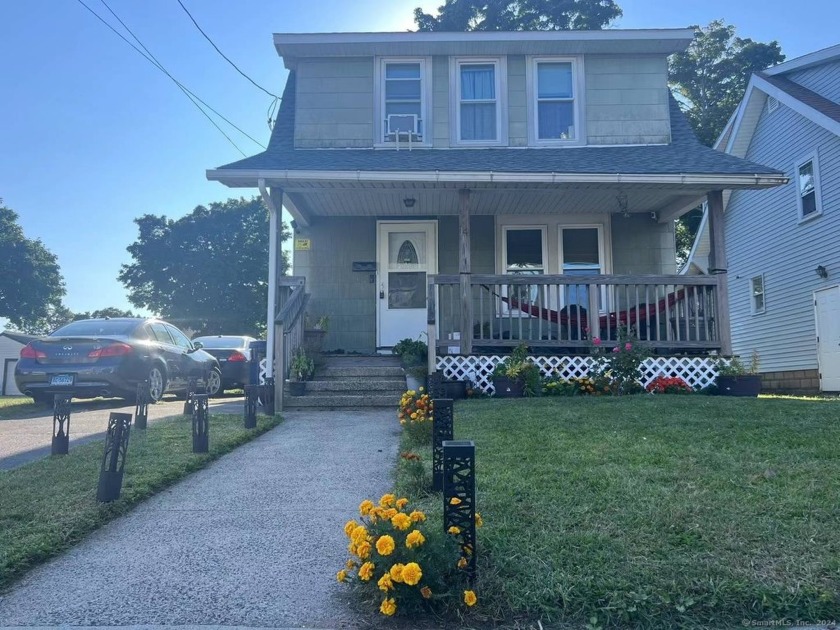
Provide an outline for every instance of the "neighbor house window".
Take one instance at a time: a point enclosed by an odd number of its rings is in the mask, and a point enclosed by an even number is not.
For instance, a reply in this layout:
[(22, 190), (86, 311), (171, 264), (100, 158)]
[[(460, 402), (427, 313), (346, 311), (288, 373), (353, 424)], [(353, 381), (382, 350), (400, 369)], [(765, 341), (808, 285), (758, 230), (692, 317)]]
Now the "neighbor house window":
[(812, 155), (797, 163), (794, 172), (797, 189), (797, 196), (800, 219), (804, 220), (821, 214), (822, 210), (819, 185), (818, 163), (816, 155)]
[(579, 143), (581, 139), (582, 108), (581, 104), (583, 93), (579, 83), (581, 77), (580, 60), (576, 58), (530, 58), (529, 63), (529, 108), (532, 140), (537, 143), (548, 144)]
[(759, 314), (765, 312), (765, 295), (763, 274), (750, 279), (751, 311), (754, 314)]
[(502, 62), (496, 59), (480, 60), (456, 60), (454, 68), (455, 75), (454, 90), (456, 97), (455, 117), (456, 121), (456, 142), (467, 144), (497, 144), (503, 142), (502, 122), (504, 107), (503, 88), (501, 82), (501, 77), (503, 73)]
[(377, 143), (423, 142), (429, 126), (427, 110), (429, 99), (427, 95), (428, 88), (427, 69), (427, 59), (378, 59), (378, 88), (377, 109), (380, 122)]

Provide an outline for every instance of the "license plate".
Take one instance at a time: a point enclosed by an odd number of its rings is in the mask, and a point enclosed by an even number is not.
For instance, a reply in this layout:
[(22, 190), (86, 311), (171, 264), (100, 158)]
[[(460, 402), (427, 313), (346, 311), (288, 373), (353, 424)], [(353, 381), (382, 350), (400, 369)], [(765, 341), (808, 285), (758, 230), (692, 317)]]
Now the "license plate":
[(61, 387), (74, 385), (74, 375), (64, 374), (59, 374), (57, 375), (52, 375), (49, 382), (50, 386), (56, 386)]

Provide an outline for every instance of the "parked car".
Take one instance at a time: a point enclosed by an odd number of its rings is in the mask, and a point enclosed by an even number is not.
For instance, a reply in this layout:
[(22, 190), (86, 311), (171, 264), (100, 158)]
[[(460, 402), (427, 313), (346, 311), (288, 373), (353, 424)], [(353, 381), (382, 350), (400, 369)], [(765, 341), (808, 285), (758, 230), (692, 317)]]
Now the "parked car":
[(215, 336), (203, 336), (194, 338), (192, 343), (200, 343), (205, 351), (212, 355), (218, 360), (221, 371), (221, 390), (242, 388), (250, 382), (250, 364), (251, 356), (250, 343), (257, 339), (247, 336), (236, 336), (219, 335)]
[(74, 321), (46, 336), (33, 340), (22, 349), (15, 370), (15, 381), (20, 391), (33, 398), (35, 402), (49, 402), (55, 393), (72, 392), (73, 397), (88, 398), (102, 396), (135, 397), (138, 383), (148, 380), (152, 400), (156, 402), (166, 393), (186, 394), (190, 378), (197, 378), (197, 386), (211, 395), (217, 394), (221, 386), (221, 371), (215, 358), (190, 341), (186, 335), (173, 325), (155, 318), (107, 318)]

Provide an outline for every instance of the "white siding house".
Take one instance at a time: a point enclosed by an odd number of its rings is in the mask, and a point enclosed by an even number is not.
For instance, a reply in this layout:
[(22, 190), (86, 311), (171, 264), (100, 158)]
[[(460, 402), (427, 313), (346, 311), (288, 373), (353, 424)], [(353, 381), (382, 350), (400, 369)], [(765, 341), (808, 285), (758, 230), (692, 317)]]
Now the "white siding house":
[[(724, 196), (726, 249), (728, 260), (729, 297), (733, 353), (748, 357), (755, 349), (760, 355), (766, 390), (840, 392), (840, 45), (787, 62), (754, 76), (740, 105), (716, 147), (730, 154), (771, 166), (787, 174), (789, 184), (764, 191), (738, 190)], [(693, 272), (707, 272), (708, 234), (704, 223), (687, 266)]]
[(9, 396), (23, 395), (18, 390), (15, 384), (14, 375), (15, 366), (19, 357), (20, 350), (34, 337), (29, 335), (5, 331), (0, 334), (0, 378), (0, 395)]

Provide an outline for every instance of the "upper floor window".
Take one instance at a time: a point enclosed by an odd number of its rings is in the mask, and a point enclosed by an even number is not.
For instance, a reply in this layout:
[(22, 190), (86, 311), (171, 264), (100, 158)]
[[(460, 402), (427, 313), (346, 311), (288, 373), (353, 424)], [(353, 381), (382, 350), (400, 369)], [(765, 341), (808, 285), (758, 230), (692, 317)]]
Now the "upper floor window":
[(561, 144), (582, 142), (582, 90), (579, 85), (581, 75), (578, 58), (530, 58), (529, 85), (529, 104), (532, 141), (536, 143), (554, 143)]
[(750, 283), (751, 309), (751, 314), (760, 314), (765, 312), (765, 298), (764, 279), (762, 274), (751, 278)]
[(501, 79), (505, 72), (502, 59), (484, 59), (456, 60), (454, 68), (455, 73), (454, 92), (457, 96), (455, 117), (456, 121), (456, 142), (466, 144), (503, 144), (504, 91)]
[(820, 215), (822, 211), (817, 156), (814, 154), (796, 163), (794, 173), (797, 189), (797, 197), (800, 219), (803, 220)]
[(426, 59), (380, 59), (378, 66), (378, 79), (377, 83), (379, 96), (377, 100), (378, 119), (380, 120), (378, 143), (392, 143), (425, 141), (426, 130), (429, 126), (427, 110), (429, 100), (427, 96), (428, 86)]

